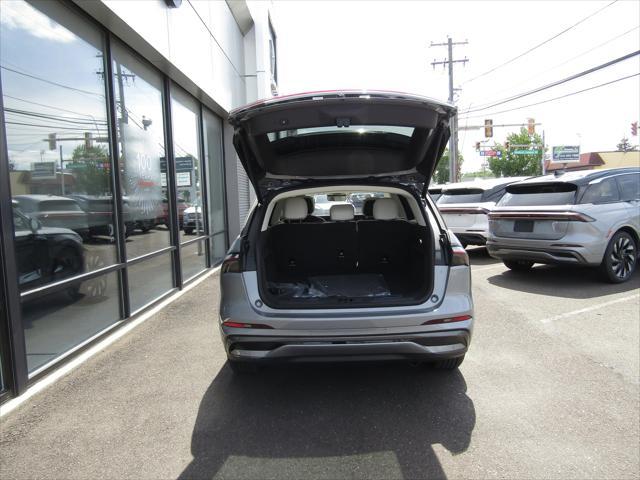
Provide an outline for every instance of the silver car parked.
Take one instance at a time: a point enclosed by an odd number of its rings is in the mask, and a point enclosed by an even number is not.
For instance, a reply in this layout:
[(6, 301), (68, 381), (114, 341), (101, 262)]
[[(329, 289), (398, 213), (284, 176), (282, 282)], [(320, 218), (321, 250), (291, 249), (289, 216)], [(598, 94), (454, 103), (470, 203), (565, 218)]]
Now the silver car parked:
[[(221, 269), (220, 331), (230, 365), (236, 372), (271, 362), (379, 360), (432, 361), (441, 368), (454, 369), (461, 364), (472, 337), (473, 309), (468, 256), (454, 235), (450, 234), (427, 193), (428, 183), (448, 141), (450, 117), (456, 112), (452, 105), (417, 96), (382, 92), (342, 91), (279, 97), (231, 112), (229, 122), (235, 127), (234, 145), (259, 199), (241, 233), (231, 247)], [(373, 207), (356, 213), (352, 204), (336, 201), (327, 212), (316, 211), (308, 200), (315, 198), (346, 198), (363, 193), (372, 195)]]
[(582, 171), (538, 177), (509, 185), (505, 195), (489, 215), (490, 232), (487, 248), (491, 256), (502, 259), (506, 266), (514, 270), (529, 270), (534, 263), (587, 265), (600, 267), (604, 279), (616, 283), (627, 281), (636, 269), (640, 231), (640, 168), (620, 168), (606, 170)]

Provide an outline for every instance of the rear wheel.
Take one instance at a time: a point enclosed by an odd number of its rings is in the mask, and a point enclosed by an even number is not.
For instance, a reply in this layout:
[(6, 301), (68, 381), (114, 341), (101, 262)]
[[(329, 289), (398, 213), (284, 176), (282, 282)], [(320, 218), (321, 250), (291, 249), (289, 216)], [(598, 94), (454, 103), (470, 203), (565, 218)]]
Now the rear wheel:
[(463, 362), (465, 357), (463, 354), (462, 356), (443, 360), (436, 361), (434, 364), (434, 368), (445, 370), (453, 370), (459, 367)]
[(522, 260), (504, 260), (503, 262), (505, 266), (511, 270), (519, 272), (523, 272), (528, 271), (533, 267), (534, 262)]
[(191, 235), (193, 233), (194, 229), (192, 228), (187, 227), (185, 228), (184, 229), (184, 233), (187, 235)]
[(627, 281), (632, 275), (635, 270), (637, 262), (637, 247), (636, 243), (631, 235), (624, 231), (618, 231), (612, 238), (606, 250), (600, 269), (604, 280), (613, 283), (621, 283)]

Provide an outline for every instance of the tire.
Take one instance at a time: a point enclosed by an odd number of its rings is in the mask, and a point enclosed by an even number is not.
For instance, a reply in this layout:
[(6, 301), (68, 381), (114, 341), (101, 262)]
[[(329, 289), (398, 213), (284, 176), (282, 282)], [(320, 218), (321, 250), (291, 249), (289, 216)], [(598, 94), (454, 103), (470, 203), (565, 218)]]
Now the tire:
[(631, 235), (624, 231), (618, 231), (611, 239), (608, 245), (602, 262), (600, 268), (601, 275), (604, 280), (611, 283), (621, 283), (630, 279), (636, 269), (637, 263), (637, 244)]
[(55, 280), (59, 280), (71, 277), (80, 273), (83, 271), (83, 263), (84, 261), (81, 255), (71, 248), (63, 248), (57, 255), (54, 261), (53, 270), (53, 276)]
[(239, 375), (257, 372), (258, 368), (255, 364), (248, 362), (241, 362), (229, 360), (226, 362), (234, 374)]
[(533, 266), (534, 262), (523, 260), (503, 260), (504, 265), (508, 268), (513, 271), (520, 272), (525, 272), (530, 270)]
[(463, 362), (465, 357), (463, 354), (462, 356), (443, 360), (435, 361), (434, 366), (435, 368), (445, 370), (452, 370), (457, 369)]
[(188, 228), (184, 228), (184, 233), (187, 235), (191, 235), (193, 233), (194, 229), (192, 228), (186, 227)]

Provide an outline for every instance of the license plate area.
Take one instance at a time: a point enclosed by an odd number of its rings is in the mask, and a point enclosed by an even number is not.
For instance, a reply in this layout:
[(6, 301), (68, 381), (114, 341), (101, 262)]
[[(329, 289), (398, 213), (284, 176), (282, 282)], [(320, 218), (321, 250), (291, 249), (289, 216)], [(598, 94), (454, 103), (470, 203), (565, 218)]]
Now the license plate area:
[(534, 221), (532, 220), (515, 220), (514, 223), (514, 232), (523, 233), (529, 233), (533, 232), (534, 228)]

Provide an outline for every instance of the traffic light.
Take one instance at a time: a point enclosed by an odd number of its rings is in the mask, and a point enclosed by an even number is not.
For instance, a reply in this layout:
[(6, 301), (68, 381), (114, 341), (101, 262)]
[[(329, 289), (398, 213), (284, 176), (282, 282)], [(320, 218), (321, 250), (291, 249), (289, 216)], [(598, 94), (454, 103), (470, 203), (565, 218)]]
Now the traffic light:
[(531, 135), (535, 134), (535, 119), (531, 118), (528, 118), (528, 134)]
[(631, 124), (631, 132), (632, 136), (637, 136), (638, 134), (638, 122), (636, 121)]
[(485, 134), (485, 138), (489, 138), (493, 137), (493, 124), (492, 119), (485, 119), (484, 123), (485, 127), (484, 126)]
[(56, 133), (50, 133), (48, 136), (49, 151), (50, 150), (56, 150)]
[(475, 147), (476, 151), (479, 151), (480, 149), (480, 145), (482, 144), (478, 141), (477, 143), (476, 141)]

